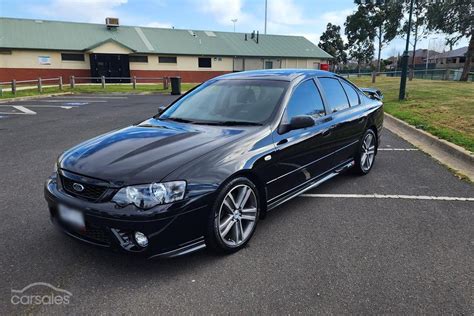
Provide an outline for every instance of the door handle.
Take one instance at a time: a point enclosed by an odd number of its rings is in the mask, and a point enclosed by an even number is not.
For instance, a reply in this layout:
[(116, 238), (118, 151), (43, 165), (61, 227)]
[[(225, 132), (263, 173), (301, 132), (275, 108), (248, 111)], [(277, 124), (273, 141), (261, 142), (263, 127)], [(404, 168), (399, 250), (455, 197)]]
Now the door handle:
[(329, 136), (332, 132), (332, 128), (330, 128), (326, 129), (326, 130), (322, 132), (322, 136), (325, 137)]
[(277, 146), (282, 145), (288, 142), (288, 139), (283, 139), (277, 142)]

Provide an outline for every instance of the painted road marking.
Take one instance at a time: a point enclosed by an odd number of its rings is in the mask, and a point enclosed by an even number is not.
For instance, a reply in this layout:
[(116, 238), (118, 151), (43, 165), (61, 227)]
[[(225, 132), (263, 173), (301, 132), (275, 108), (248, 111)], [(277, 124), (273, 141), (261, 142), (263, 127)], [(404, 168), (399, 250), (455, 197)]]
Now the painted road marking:
[(5, 114), (28, 115), (36, 115), (37, 113), (23, 106), (11, 106), (17, 110), (22, 112), (23, 113), (18, 113), (14, 112), (10, 113), (11, 112), (0, 112), (0, 114)]
[(129, 98), (125, 96), (123, 97), (116, 97), (98, 96), (71, 96), (69, 97), (63, 97), (63, 99), (127, 99)]
[[(25, 107), (42, 108), (60, 108), (67, 109), (76, 108), (79, 106), (74, 106), (66, 105), (68, 106), (61, 105), (55, 106), (57, 105), (23, 105), (20, 107)], [(8, 105), (0, 104), (0, 107), (15, 107), (15, 105)]]
[(373, 194), (301, 194), (300, 197), (319, 198), (364, 198), (387, 199), (397, 199), (420, 200), (428, 200), (449, 201), (474, 201), (474, 197), (457, 197), (435, 196), (409, 195), (395, 195)]
[[(40, 100), (40, 102), (57, 103), (66, 103), (70, 102), (72, 103), (74, 102), (79, 103), (77, 99), (72, 100), (70, 99), (66, 99), (62, 100)], [(88, 100), (83, 102), (87, 103), (104, 103), (109, 102), (106, 100)]]
[(379, 148), (376, 150), (381, 151), (418, 151), (418, 149), (416, 148)]

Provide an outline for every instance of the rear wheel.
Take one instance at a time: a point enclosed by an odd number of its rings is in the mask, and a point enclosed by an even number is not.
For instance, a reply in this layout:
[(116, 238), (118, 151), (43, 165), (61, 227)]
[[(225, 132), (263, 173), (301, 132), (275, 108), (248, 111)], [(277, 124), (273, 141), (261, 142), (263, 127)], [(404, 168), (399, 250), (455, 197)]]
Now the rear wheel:
[(368, 129), (365, 133), (360, 144), (357, 156), (356, 157), (356, 163), (354, 169), (358, 174), (363, 175), (368, 174), (372, 168), (375, 161), (375, 155), (377, 144), (376, 135), (372, 129)]
[(239, 250), (245, 246), (252, 236), (255, 230), (258, 221), (260, 206), (258, 191), (255, 185), (248, 179), (244, 177), (240, 177), (232, 180), (223, 187), (219, 193), (209, 219), (206, 240), (207, 245), (214, 250), (225, 253), (231, 253)]

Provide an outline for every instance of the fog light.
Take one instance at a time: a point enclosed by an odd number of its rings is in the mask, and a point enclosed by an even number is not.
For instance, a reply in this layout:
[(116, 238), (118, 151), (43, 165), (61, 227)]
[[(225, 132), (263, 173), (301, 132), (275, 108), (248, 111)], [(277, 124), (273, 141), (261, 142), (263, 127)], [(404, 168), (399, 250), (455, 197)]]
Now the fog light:
[(148, 244), (148, 240), (146, 236), (142, 233), (137, 231), (137, 232), (134, 233), (134, 238), (137, 244), (141, 247), (146, 247)]

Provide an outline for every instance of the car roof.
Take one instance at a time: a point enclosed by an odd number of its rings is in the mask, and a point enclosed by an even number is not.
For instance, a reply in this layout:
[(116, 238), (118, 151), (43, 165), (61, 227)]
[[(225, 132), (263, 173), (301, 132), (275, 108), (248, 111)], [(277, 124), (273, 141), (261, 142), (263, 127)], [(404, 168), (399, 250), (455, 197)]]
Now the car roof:
[(224, 75), (214, 78), (218, 80), (223, 79), (264, 79), (271, 80), (292, 81), (297, 78), (301, 76), (309, 77), (324, 76), (335, 76), (335, 74), (331, 72), (319, 70), (307, 69), (268, 69), (266, 70), (258, 70), (237, 72)]

